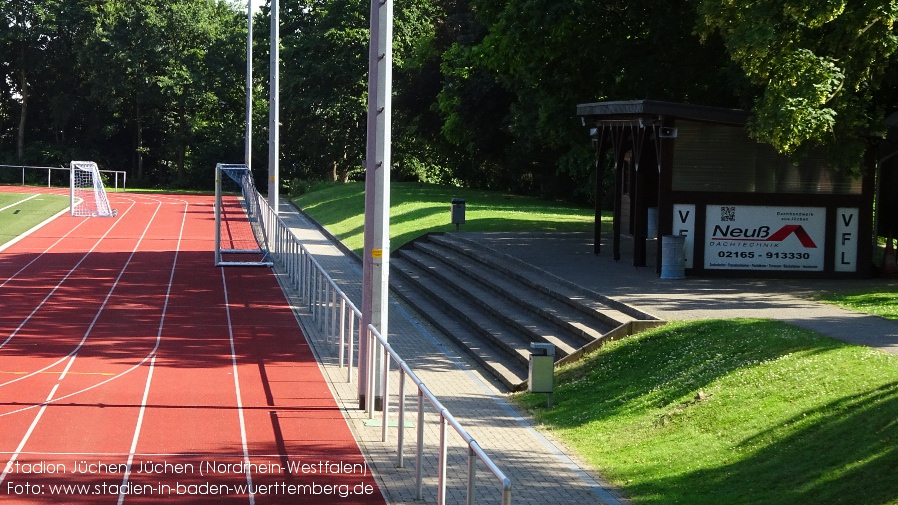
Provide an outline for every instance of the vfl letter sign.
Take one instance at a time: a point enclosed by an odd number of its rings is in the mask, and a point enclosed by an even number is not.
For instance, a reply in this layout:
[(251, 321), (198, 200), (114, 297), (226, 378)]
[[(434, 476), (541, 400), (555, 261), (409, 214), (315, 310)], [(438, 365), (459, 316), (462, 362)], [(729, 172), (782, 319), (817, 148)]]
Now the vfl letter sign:
[(708, 205), (706, 209), (706, 228), (705, 269), (767, 270), (778, 271), (822, 271), (824, 263), (825, 209), (813, 207), (782, 207), (731, 205)]

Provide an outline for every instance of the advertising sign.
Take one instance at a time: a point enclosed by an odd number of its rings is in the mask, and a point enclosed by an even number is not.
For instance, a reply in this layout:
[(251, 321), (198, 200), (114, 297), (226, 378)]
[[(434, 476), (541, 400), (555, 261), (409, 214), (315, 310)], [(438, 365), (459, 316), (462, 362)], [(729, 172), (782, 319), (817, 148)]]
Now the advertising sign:
[(857, 271), (857, 258), (858, 254), (857, 247), (859, 232), (858, 234), (859, 208), (838, 208), (836, 211), (836, 223), (835, 260), (834, 271), (839, 272), (853, 272)]
[(685, 236), (685, 268), (694, 268), (694, 250), (695, 242), (694, 238), (695, 224), (695, 204), (673, 204), (673, 220), (672, 231), (673, 235), (680, 235)]
[(705, 250), (705, 269), (767, 270), (780, 271), (822, 271), (824, 266), (825, 209), (816, 207), (794, 207), (727, 205), (707, 205), (706, 210), (706, 225), (705, 236), (708, 244)]

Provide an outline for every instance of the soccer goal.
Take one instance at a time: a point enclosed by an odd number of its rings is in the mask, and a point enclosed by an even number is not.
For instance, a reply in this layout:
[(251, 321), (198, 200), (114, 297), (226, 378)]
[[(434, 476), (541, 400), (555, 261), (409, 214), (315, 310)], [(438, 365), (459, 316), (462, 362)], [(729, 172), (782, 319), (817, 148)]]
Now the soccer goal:
[(227, 164), (217, 164), (215, 177), (216, 185), (215, 218), (215, 266), (273, 266), (269, 253), (262, 199), (255, 186), (251, 172), (247, 165)]
[(117, 210), (111, 208), (99, 170), (96, 163), (87, 161), (71, 161), (70, 166), (70, 207), (72, 216), (81, 217), (91, 217), (95, 216), (108, 217), (117, 217)]

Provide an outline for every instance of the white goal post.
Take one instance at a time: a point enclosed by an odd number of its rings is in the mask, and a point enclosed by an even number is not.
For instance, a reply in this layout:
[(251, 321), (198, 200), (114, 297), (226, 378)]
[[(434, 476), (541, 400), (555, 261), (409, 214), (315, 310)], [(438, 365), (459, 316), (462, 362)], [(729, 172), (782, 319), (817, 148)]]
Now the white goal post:
[(77, 217), (113, 217), (117, 216), (117, 210), (111, 208), (99, 170), (96, 163), (88, 161), (71, 161), (70, 166), (70, 203), (71, 215)]
[(264, 200), (255, 187), (251, 171), (247, 165), (237, 164), (217, 164), (215, 176), (215, 266), (273, 266), (269, 253), (268, 239), (262, 203)]

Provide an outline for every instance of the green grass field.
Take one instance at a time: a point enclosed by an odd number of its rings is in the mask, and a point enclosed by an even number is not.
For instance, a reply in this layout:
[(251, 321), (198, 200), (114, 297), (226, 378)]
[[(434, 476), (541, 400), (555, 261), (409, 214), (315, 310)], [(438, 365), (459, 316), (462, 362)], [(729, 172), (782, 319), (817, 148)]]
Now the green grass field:
[(62, 195), (44, 195), (0, 193), (0, 216), (0, 247), (52, 216), (56, 214), (69, 206), (69, 197)]
[[(392, 183), (390, 222), (391, 249), (395, 249), (425, 233), (455, 231), (455, 226), (450, 223), (450, 209), (452, 198), (463, 198), (466, 202), (466, 221), (461, 231), (593, 231), (594, 210), (564, 203), (493, 192), (415, 183)], [(324, 226), (350, 248), (360, 254), (363, 248), (364, 196), (364, 183), (334, 184), (293, 199), (297, 205)], [(602, 219), (610, 224), (610, 214)]]
[(637, 504), (779, 504), (898, 503), (898, 481), (894, 477), (898, 464), (898, 357), (863, 347), (851, 345), (782, 323), (759, 320), (722, 320), (677, 323), (608, 345), (587, 360), (559, 370), (554, 409), (546, 410), (544, 395), (523, 394), (518, 398), (548, 430), (574, 449)]
[(890, 319), (898, 320), (898, 286), (891, 286), (868, 290), (836, 293), (826, 293), (820, 295), (815, 299), (859, 312), (876, 315)]

